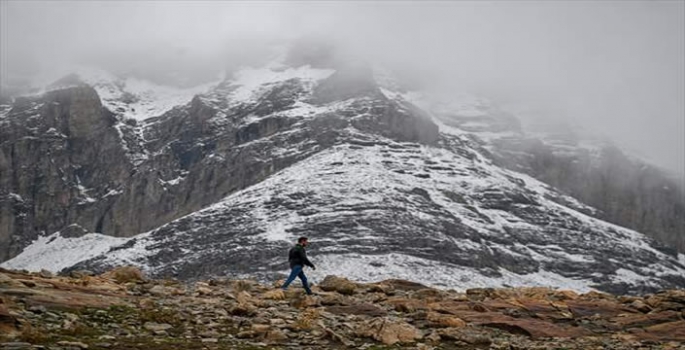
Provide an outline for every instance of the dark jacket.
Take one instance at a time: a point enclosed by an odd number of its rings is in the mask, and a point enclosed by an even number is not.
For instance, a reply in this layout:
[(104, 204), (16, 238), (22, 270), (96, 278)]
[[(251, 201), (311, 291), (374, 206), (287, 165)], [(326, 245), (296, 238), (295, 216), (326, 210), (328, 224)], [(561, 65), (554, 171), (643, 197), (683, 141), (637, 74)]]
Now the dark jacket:
[(291, 268), (297, 265), (308, 266), (314, 268), (314, 266), (307, 257), (305, 248), (302, 245), (298, 244), (296, 246), (290, 249), (289, 254), (289, 263)]

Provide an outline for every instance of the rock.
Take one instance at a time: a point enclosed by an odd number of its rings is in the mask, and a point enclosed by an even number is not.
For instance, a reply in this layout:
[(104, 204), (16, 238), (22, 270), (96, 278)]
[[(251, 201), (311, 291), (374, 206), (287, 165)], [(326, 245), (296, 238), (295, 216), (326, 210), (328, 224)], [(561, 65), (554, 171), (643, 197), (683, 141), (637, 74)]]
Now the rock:
[(282, 330), (275, 328), (271, 328), (273, 329), (269, 329), (264, 338), (268, 343), (280, 343), (288, 341), (288, 337)]
[(308, 308), (301, 311), (297, 317), (297, 320), (293, 326), (295, 330), (311, 330), (321, 316), (321, 310), (316, 308)]
[(155, 285), (150, 289), (148, 291), (149, 293), (156, 296), (165, 296), (171, 294), (169, 289), (167, 287), (160, 285)]
[(146, 322), (142, 327), (152, 332), (165, 331), (174, 327), (170, 324), (164, 323)]
[(327, 291), (334, 291), (344, 295), (351, 295), (355, 293), (356, 288), (356, 284), (352, 282), (345, 278), (330, 275), (325, 277), (323, 281), (318, 285), (322, 290)]
[(13, 315), (10, 311), (7, 305), (3, 303), (0, 303), (0, 322), (4, 322), (13, 321), (15, 319)]
[(216, 338), (202, 338), (201, 341), (201, 343), (218, 343), (218, 339)]
[(13, 288), (20, 288), (24, 287), (24, 284), (23, 284), (17, 280), (3, 273), (0, 273), (0, 287)]
[(422, 343), (417, 343), (416, 346), (416, 350), (434, 350), (435, 348), (435, 347)]
[(631, 307), (643, 313), (647, 313), (653, 309), (643, 301), (641, 300), (636, 300), (631, 303), (630, 302), (630, 307)]
[(388, 313), (386, 311), (372, 304), (354, 304), (356, 305), (344, 306), (330, 306), (325, 308), (326, 311), (333, 314), (346, 315), (364, 315), (377, 317), (384, 316)]
[(56, 345), (67, 347), (74, 347), (82, 349), (87, 349), (90, 347), (86, 344), (81, 342), (65, 341), (60, 341), (56, 343), (58, 344)]
[(404, 291), (415, 291), (430, 288), (425, 285), (418, 283), (410, 281), (399, 279), (388, 279), (390, 280), (385, 280), (380, 283), (390, 286), (393, 290)]
[(45, 269), (41, 269), (39, 273), (39, 276), (43, 278), (49, 279), (54, 277), (54, 273), (50, 271)]
[(285, 325), (286, 323), (286, 321), (281, 318), (273, 318), (269, 320), (269, 324), (273, 326), (278, 326)]
[(17, 350), (32, 349), (32, 345), (31, 343), (23, 342), (3, 342), (5, 343), (0, 343), (0, 349), (7, 350)]
[(481, 317), (477, 315), (472, 319), (463, 318), (467, 321), (479, 325), (501, 329), (514, 334), (521, 334), (529, 336), (534, 339), (552, 337), (560, 337), (565, 338), (587, 336), (592, 334), (592, 332), (584, 328), (573, 326), (566, 326), (558, 325), (543, 321), (532, 319), (516, 319), (501, 315), (491, 313), (487, 314), (482, 314), (484, 319), (478, 319)]
[(140, 299), (138, 302), (138, 306), (142, 309), (150, 309), (155, 307), (156, 306), (156, 302), (153, 299), (149, 298), (143, 298), (145, 299)]
[(387, 345), (392, 345), (398, 343), (410, 343), (423, 338), (422, 332), (415, 327), (405, 322), (383, 318), (377, 318), (370, 321), (360, 324), (355, 332), (358, 336), (371, 337)]
[(198, 286), (200, 287), (196, 287), (195, 291), (199, 294), (198, 295), (204, 296), (208, 296), (213, 294), (213, 290), (210, 287), (206, 286)]
[(414, 292), (413, 295), (414, 298), (422, 300), (437, 301), (441, 300), (443, 297), (443, 293), (440, 291), (436, 289), (428, 288), (424, 288), (426, 289), (421, 289)]
[(336, 305), (344, 305), (346, 302), (344, 298), (346, 298), (345, 297), (337, 293), (327, 293), (320, 296), (321, 300), (321, 304), (325, 306)]
[(417, 300), (412, 298), (400, 297), (390, 297), (384, 303), (392, 306), (396, 311), (401, 312), (408, 313), (412, 313), (419, 310), (424, 310), (428, 309), (430, 304), (423, 300)]
[(19, 282), (23, 284), (23, 285), (27, 287), (32, 288), (36, 287), (36, 283), (34, 281), (30, 280), (18, 279)]
[(325, 333), (326, 337), (330, 338), (331, 339), (348, 347), (350, 347), (354, 346), (354, 343), (346, 338), (342, 335), (327, 327), (325, 325), (322, 321), (318, 321), (320, 322), (317, 322), (318, 327), (322, 329)]
[(428, 312), (427, 316), (426, 318), (430, 325), (434, 327), (444, 327), (459, 328), (466, 327), (466, 322), (459, 318), (454, 316), (441, 314), (434, 312)]
[(557, 300), (574, 300), (578, 298), (580, 296), (575, 291), (567, 290), (562, 290), (554, 292), (554, 295)]
[(255, 307), (250, 304), (237, 304), (230, 308), (228, 311), (231, 315), (238, 316), (246, 316), (253, 315), (255, 312)]
[(378, 303), (384, 301), (388, 299), (388, 296), (384, 293), (370, 293), (365, 296), (365, 300), (369, 301), (373, 303)]
[(319, 298), (315, 296), (305, 295), (301, 294), (294, 298), (293, 298), (290, 304), (292, 306), (299, 309), (303, 308), (307, 308), (311, 307), (318, 306), (322, 303), (321, 302)]
[(670, 310), (676, 311), (685, 310), (685, 290), (668, 290), (656, 294), (649, 297), (645, 301), (648, 305), (654, 309), (659, 311)]
[(394, 294), (394, 289), (390, 284), (382, 283), (374, 283), (376, 284), (372, 284), (368, 285), (367, 293), (383, 293), (387, 295), (391, 295)]
[(394, 323), (392, 324), (384, 325), (381, 329), (376, 338), (378, 340), (385, 344), (390, 345), (397, 343), (410, 343), (422, 338), (421, 332), (413, 326), (406, 323)]
[(597, 315), (604, 317), (613, 317), (625, 312), (634, 312), (634, 310), (607, 297), (604, 293), (593, 293), (599, 298), (595, 299), (591, 299), (587, 298), (589, 293), (582, 298), (566, 301), (566, 305), (568, 306), (568, 310), (577, 318), (590, 317)]
[(425, 339), (433, 343), (440, 343), (442, 338), (441, 338), (440, 334), (436, 331), (433, 331), (432, 333), (425, 337)]
[(132, 266), (124, 266), (122, 267), (118, 267), (103, 274), (102, 277), (112, 279), (116, 281), (117, 283), (122, 284), (133, 282), (143, 281), (144, 279), (142, 271), (138, 267)]
[(278, 288), (278, 289), (269, 290), (262, 295), (262, 298), (269, 300), (284, 300), (286, 297), (284, 292), (282, 289)]
[(250, 338), (254, 338), (257, 336), (253, 331), (249, 330), (242, 330), (244, 331), (240, 331), (236, 334), (236, 338), (243, 339)]
[(241, 304), (247, 304), (252, 303), (253, 299), (252, 295), (249, 292), (245, 291), (240, 291), (240, 292), (236, 294), (236, 300)]
[(675, 311), (662, 311), (660, 312), (654, 312), (646, 314), (636, 313), (620, 315), (612, 319), (614, 323), (624, 329), (637, 328), (643, 328), (659, 324), (673, 322), (680, 320), (680, 315)]
[(493, 290), (492, 288), (471, 288), (466, 290), (466, 295), (470, 297), (471, 298), (479, 299), (481, 300), (487, 298), (485, 297), (489, 297)]
[(45, 306), (41, 305), (32, 305), (27, 308), (27, 310), (39, 314), (47, 312), (47, 310)]
[(69, 273), (69, 276), (75, 278), (82, 278), (95, 275), (95, 273), (89, 270), (74, 270)]
[(255, 334), (264, 334), (268, 332), (271, 328), (271, 326), (267, 324), (252, 324), (251, 329)]
[(438, 330), (439, 336), (443, 339), (458, 341), (464, 342), (473, 345), (486, 346), (491, 344), (492, 340), (488, 334), (477, 329), (472, 329), (460, 327), (461, 328), (446, 328)]
[(484, 304), (480, 303), (472, 303), (470, 306), (472, 310), (479, 312), (486, 312), (490, 311)]
[(685, 342), (685, 320), (680, 320), (678, 321), (664, 323), (651, 326), (644, 329), (645, 333), (637, 333), (638, 337), (642, 339), (657, 340), (664, 340), (681, 342), (681, 343)]

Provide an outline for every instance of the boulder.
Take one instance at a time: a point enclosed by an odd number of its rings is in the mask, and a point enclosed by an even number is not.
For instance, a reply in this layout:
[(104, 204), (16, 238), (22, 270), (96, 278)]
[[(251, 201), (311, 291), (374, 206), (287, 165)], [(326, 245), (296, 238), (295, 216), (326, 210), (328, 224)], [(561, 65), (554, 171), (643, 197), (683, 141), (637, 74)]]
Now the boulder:
[(270, 290), (264, 293), (262, 296), (263, 299), (272, 300), (283, 300), (287, 297), (286, 296), (283, 290), (279, 288), (271, 290)]
[(169, 324), (165, 323), (147, 322), (143, 325), (143, 328), (152, 332), (156, 332), (165, 331), (169, 329), (173, 328), (173, 326)]
[(327, 291), (334, 291), (346, 295), (351, 295), (355, 293), (356, 289), (356, 284), (345, 278), (330, 275), (325, 277), (323, 281), (318, 285), (322, 290)]
[(393, 345), (397, 343), (411, 343), (423, 338), (423, 335), (419, 329), (405, 322), (397, 320), (393, 320), (388, 318), (376, 318), (369, 321), (359, 324), (356, 330), (356, 334), (359, 336), (372, 338), (387, 345)]
[(121, 266), (123, 267), (118, 267), (103, 274), (102, 273), (102, 277), (115, 280), (117, 283), (122, 284), (132, 282), (144, 281), (144, 277), (142, 271), (138, 267), (132, 266)]

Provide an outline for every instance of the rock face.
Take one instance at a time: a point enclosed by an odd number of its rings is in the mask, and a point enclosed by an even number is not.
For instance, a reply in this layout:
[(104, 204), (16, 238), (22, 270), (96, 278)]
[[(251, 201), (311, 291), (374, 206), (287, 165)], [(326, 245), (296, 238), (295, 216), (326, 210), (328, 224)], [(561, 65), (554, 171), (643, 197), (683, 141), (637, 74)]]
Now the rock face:
[(556, 139), (548, 142), (522, 137), (507, 137), (493, 142), (493, 156), (497, 163), (509, 168), (524, 172), (571, 195), (581, 201), (600, 210), (596, 215), (604, 220), (635, 229), (656, 239), (667, 249), (685, 253), (685, 198), (682, 186), (659, 170), (643, 162), (629, 157), (616, 147), (611, 145), (604, 145), (596, 149), (579, 147), (577, 142), (567, 140), (561, 144)]
[[(632, 225), (651, 202), (663, 198), (668, 202), (646, 217), (653, 230), (662, 221), (666, 233), (680, 221), (674, 199), (656, 196), (639, 204), (634, 212), (619, 214), (601, 203), (591, 206), (563, 192), (576, 187), (566, 180), (553, 180), (546, 167), (507, 153), (501, 138), (489, 139), (484, 136), (522, 130), (517, 119), (476, 100), (470, 107), (445, 105), (435, 109), (364, 64), (339, 62), (324, 51), (309, 54), (300, 53), (261, 68), (238, 70), (225, 80), (178, 101), (150, 100), (157, 90), (134, 94), (124, 80), (71, 78), (57, 84), (54, 91), (36, 97), (15, 99), (11, 106), (0, 105), (0, 219), (0, 260), (8, 260), (4, 266), (19, 268), (44, 257), (59, 244), (70, 259), (69, 269), (100, 272), (123, 263), (139, 265), (147, 276), (192, 279), (220, 275), (278, 278), (286, 269), (282, 254), (298, 235), (308, 235), (316, 242), (311, 251), (323, 273), (343, 273), (361, 279), (406, 275), (426, 284), (454, 286), (556, 285), (583, 290), (594, 288), (623, 294), (685, 286), (685, 258), (637, 232), (602, 220)], [(601, 181), (592, 183), (612, 193), (623, 191)], [(129, 240), (100, 240), (93, 232)], [(45, 258), (44, 267), (56, 266)]]
[(95, 231), (100, 221), (100, 214), (108, 203), (95, 203), (94, 199), (105, 195), (107, 190), (128, 176), (130, 170), (117, 130), (113, 127), (117, 120), (113, 114), (102, 106), (95, 90), (89, 87), (77, 87), (48, 93), (38, 98), (18, 99), (5, 117), (1, 119), (0, 136), (2, 140), (0, 158), (0, 188), (0, 217), (3, 224), (0, 229), (0, 259), (4, 260), (17, 254), (38, 235), (63, 230), (66, 235), (78, 235)]
[[(0, 349), (30, 349), (34, 348), (67, 349), (186, 349), (200, 347), (208, 349), (248, 349), (276, 347), (286, 349), (356, 349), (369, 347), (383, 349), (459, 349), (463, 348), (518, 349), (591, 349), (595, 348), (628, 349), (680, 349), (685, 340), (682, 313), (685, 308), (684, 290), (671, 290), (642, 296), (622, 297), (594, 292), (584, 294), (545, 288), (472, 289), (464, 293), (430, 288), (404, 280), (390, 280), (371, 283), (361, 283), (329, 275), (326, 280), (354, 284), (354, 294), (327, 292), (314, 285), (317, 296), (305, 296), (302, 289), (291, 288), (285, 293), (252, 281), (221, 279), (184, 284), (176, 280), (157, 280), (117, 281), (106, 276), (116, 276), (115, 270), (102, 275), (71, 278), (56, 276), (48, 277), (8, 270), (0, 271)], [(649, 311), (634, 308), (635, 304), (652, 305)], [(412, 309), (401, 309), (397, 305), (413, 305)], [(175, 292), (159, 294), (160, 289)]]

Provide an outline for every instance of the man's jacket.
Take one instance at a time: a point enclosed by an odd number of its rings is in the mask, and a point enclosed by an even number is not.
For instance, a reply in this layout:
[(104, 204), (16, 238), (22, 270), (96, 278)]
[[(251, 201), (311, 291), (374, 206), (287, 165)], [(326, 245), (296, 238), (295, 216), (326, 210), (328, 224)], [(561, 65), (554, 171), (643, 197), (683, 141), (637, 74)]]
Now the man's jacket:
[(305, 249), (302, 245), (298, 244), (292, 248), (289, 252), (289, 263), (291, 268), (297, 265), (306, 266), (304, 265), (314, 268), (314, 265), (308, 260)]

